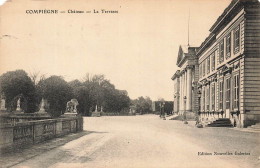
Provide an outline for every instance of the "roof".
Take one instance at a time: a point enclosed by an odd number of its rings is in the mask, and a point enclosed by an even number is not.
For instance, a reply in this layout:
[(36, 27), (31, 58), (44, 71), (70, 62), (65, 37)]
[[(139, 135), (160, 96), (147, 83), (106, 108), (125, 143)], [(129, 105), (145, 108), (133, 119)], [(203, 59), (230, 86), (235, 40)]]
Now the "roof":
[(215, 40), (215, 34), (211, 33), (207, 36), (209, 37), (205, 37), (207, 38), (202, 42), (200, 46), (197, 50), (196, 53), (197, 55), (201, 53), (203, 50), (204, 52), (204, 48), (208, 46), (210, 43), (211, 45), (212, 40)]
[(181, 70), (177, 70), (174, 75), (173, 75), (171, 79), (174, 80), (178, 77), (179, 77), (180, 71)]
[(199, 48), (197, 47), (193, 47), (186, 45), (180, 45), (179, 48), (178, 56), (176, 65), (179, 67), (181, 67), (183, 64), (188, 58), (189, 56), (189, 59), (192, 55), (196, 56), (195, 54), (197, 49)]
[(185, 53), (188, 53), (188, 50), (189, 46), (187, 45), (180, 45), (179, 48), (177, 61), (176, 65), (180, 66), (179, 65), (181, 61), (182, 63), (182, 61), (185, 57)]
[(220, 26), (227, 23), (226, 19), (227, 20), (231, 16), (233, 11), (237, 10), (242, 5), (246, 3), (260, 3), (256, 0), (232, 0), (230, 4), (228, 6), (218, 18), (214, 24), (211, 27), (209, 31), (210, 31), (210, 33), (207, 38), (203, 41), (196, 53), (197, 55), (204, 51), (215, 39), (216, 35), (216, 30), (220, 28)]
[(232, 0), (230, 4), (228, 6), (218, 18), (211, 28), (210, 29), (209, 31), (212, 32), (219, 24), (226, 16), (236, 4), (237, 4), (242, 0)]
[(188, 53), (188, 50), (189, 46), (187, 45), (180, 45), (180, 46), (182, 49), (184, 53)]
[(214, 32), (216, 29), (217, 28), (221, 25), (221, 23), (225, 22), (225, 20), (229, 15), (230, 17), (230, 13), (236, 9), (237, 9), (237, 7), (241, 6), (241, 4), (243, 5), (247, 3), (259, 4), (260, 2), (257, 0), (232, 0), (230, 4), (228, 6), (218, 18), (211, 28), (210, 29), (209, 31), (212, 32)]

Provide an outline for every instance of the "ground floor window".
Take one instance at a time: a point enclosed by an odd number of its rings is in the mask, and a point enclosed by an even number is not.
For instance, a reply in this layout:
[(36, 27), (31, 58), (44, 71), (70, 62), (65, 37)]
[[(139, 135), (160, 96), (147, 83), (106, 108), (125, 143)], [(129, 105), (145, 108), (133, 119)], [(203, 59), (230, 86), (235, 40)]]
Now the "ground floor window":
[(215, 109), (215, 84), (214, 82), (211, 86), (211, 110), (214, 111)]
[(233, 91), (234, 95), (233, 106), (235, 110), (238, 110), (239, 104), (239, 75), (237, 74), (235, 75), (234, 76), (233, 80), (234, 82), (233, 87), (234, 85)]
[(206, 110), (209, 111), (209, 106), (210, 98), (209, 85), (207, 85), (206, 88)]
[(230, 78), (226, 78), (226, 109), (230, 109), (230, 83), (231, 85), (230, 80), (232, 78), (228, 77)]
[(219, 109), (222, 110), (223, 110), (223, 81), (219, 81)]

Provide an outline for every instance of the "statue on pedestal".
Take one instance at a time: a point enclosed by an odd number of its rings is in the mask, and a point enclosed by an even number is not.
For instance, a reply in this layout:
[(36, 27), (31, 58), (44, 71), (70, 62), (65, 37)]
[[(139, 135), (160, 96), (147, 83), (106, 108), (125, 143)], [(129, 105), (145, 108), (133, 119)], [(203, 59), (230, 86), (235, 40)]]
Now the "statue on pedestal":
[(77, 113), (77, 108), (76, 108), (78, 104), (79, 106), (79, 104), (77, 100), (78, 99), (71, 99), (71, 100), (67, 102), (66, 112), (64, 113)]
[(97, 104), (94, 112), (92, 112), (91, 116), (94, 117), (100, 117), (101, 116), (102, 108), (101, 106), (101, 112), (98, 112), (98, 108)]
[(0, 111), (5, 111), (6, 109), (5, 105), (6, 103), (5, 99), (4, 99), (2, 96), (1, 101)]
[(39, 112), (42, 113), (46, 113), (45, 108), (45, 100), (42, 98), (40, 105), (40, 109)]
[(16, 111), (21, 111), (21, 104), (20, 106), (21, 102), (20, 97), (17, 102), (17, 106)]

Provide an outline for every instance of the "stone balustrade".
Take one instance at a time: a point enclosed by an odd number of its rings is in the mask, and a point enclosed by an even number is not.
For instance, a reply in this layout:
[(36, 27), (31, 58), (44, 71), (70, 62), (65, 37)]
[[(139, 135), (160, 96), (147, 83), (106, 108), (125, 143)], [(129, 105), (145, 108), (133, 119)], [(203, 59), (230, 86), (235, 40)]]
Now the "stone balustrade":
[(22, 122), (18, 122), (14, 124), (4, 124), (0, 125), (0, 147), (1, 151), (5, 151), (5, 149), (14, 148), (23, 146), (27, 144), (33, 144), (45, 141), (46, 140), (72, 133), (78, 132), (83, 130), (83, 118), (80, 116), (76, 116), (74, 117), (52, 119), (38, 120)]
[(24, 122), (28, 121), (43, 120), (47, 119), (51, 119), (52, 118), (48, 115), (44, 115), (35, 113), (2, 113), (1, 111), (0, 116), (0, 124), (3, 125), (7, 124), (16, 125), (16, 123)]

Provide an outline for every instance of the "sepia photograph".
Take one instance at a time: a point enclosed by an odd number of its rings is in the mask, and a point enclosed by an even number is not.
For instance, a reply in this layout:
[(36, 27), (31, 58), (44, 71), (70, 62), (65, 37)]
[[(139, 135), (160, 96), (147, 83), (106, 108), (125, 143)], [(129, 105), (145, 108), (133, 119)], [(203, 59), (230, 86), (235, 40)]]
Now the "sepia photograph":
[(260, 168), (260, 0), (254, 0), (46, 0), (0, 0), (0, 168), (210, 168)]

